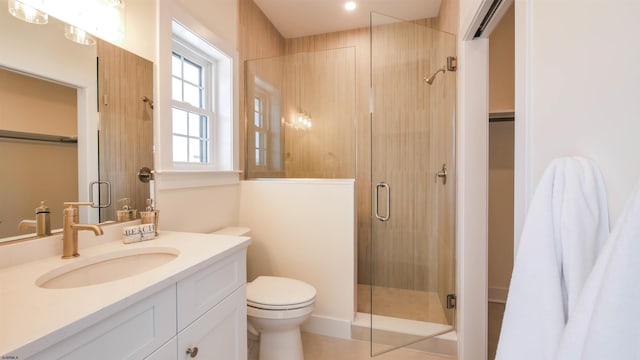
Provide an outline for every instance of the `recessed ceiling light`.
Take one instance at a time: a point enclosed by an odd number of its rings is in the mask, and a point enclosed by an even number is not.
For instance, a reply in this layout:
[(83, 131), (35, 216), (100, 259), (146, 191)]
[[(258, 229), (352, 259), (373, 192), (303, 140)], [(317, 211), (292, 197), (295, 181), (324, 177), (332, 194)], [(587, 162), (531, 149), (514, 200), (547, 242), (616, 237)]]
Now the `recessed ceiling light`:
[(348, 11), (352, 11), (356, 9), (357, 5), (355, 1), (348, 1), (344, 4), (344, 8)]

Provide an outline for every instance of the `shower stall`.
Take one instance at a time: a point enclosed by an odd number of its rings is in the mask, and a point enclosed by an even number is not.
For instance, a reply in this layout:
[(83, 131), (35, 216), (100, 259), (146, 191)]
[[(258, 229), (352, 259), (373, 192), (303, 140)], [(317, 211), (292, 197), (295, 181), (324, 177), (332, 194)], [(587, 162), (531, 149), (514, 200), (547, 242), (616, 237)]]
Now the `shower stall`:
[(454, 142), (456, 78), (455, 71), (456, 36), (432, 29), (429, 20), (407, 22), (372, 12), (370, 28), (331, 35), (321, 39), (329, 43), (329, 36), (339, 37), (341, 45), (327, 50), (299, 51), (319, 39), (290, 39), (285, 56), (247, 61), (245, 65), (246, 143), (246, 178), (273, 178), (356, 179), (357, 274), (355, 320), (366, 323), (373, 355), (453, 330), (455, 322), (455, 284), (454, 263), (455, 165)]
[(432, 29), (420, 22), (405, 22), (381, 14), (371, 13), (371, 115), (370, 176), (372, 217), (362, 214), (359, 220), (364, 226), (359, 226), (359, 290), (358, 303), (359, 311), (370, 313), (372, 353), (376, 354), (452, 330), (455, 321), (454, 244), (455, 165), (454, 140), (456, 78), (455, 36)]

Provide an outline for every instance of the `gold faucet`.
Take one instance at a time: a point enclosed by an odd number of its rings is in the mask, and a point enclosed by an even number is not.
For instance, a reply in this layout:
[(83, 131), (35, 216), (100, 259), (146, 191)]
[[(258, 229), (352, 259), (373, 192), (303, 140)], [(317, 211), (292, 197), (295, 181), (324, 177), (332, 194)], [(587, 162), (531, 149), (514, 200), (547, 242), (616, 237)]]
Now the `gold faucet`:
[(73, 206), (93, 205), (91, 202), (65, 202), (64, 205), (68, 207), (63, 210), (63, 251), (62, 258), (67, 259), (79, 256), (78, 249), (78, 230), (92, 230), (96, 236), (103, 235), (103, 230), (99, 225), (89, 224), (78, 224), (78, 208)]

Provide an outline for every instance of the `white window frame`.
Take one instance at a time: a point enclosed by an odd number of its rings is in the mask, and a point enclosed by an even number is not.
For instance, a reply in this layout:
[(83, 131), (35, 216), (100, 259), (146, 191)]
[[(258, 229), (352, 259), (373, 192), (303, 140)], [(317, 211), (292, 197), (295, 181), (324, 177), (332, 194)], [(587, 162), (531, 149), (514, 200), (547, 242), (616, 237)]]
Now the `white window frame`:
[[(191, 54), (212, 64), (210, 68), (210, 75), (213, 80), (209, 91), (211, 104), (214, 116), (210, 118), (210, 124), (209, 128), (210, 134), (209, 163), (179, 162), (173, 162), (173, 149), (170, 153), (172, 169), (177, 170), (229, 172), (227, 171), (235, 171), (236, 155), (236, 133), (235, 114), (237, 110), (236, 100), (233, 95), (234, 85), (234, 57), (223, 52), (199, 35), (193, 32), (174, 19), (172, 23), (172, 52), (176, 46), (189, 50)], [(171, 129), (171, 143), (173, 143), (173, 133)]]
[[(214, 142), (217, 126), (216, 111), (218, 104), (216, 103), (218, 88), (215, 75), (217, 66), (217, 60), (208, 57), (197, 50), (185, 44), (179, 39), (174, 36), (172, 50), (172, 62), (174, 52), (191, 62), (201, 67), (203, 72), (203, 90), (204, 94), (202, 107), (198, 107), (186, 102), (175, 100), (172, 93), (172, 109), (179, 109), (188, 112), (208, 117), (207, 132), (202, 138), (208, 143), (205, 156), (207, 161), (203, 162), (184, 162), (172, 160), (175, 168), (192, 168), (196, 167), (207, 168), (217, 168), (215, 160), (216, 146)], [(184, 136), (172, 132), (172, 136)], [(190, 135), (184, 137), (191, 138), (196, 138)]]

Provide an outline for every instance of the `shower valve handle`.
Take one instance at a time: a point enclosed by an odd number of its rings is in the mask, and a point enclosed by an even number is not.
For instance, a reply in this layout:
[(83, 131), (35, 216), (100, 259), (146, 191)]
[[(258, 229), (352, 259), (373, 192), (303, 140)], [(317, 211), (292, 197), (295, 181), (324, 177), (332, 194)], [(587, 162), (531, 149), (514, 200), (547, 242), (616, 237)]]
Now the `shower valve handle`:
[(436, 180), (437, 182), (437, 178), (443, 178), (443, 185), (446, 185), (448, 172), (447, 174), (446, 164), (443, 163), (442, 168), (442, 169), (437, 172), (436, 173)]

